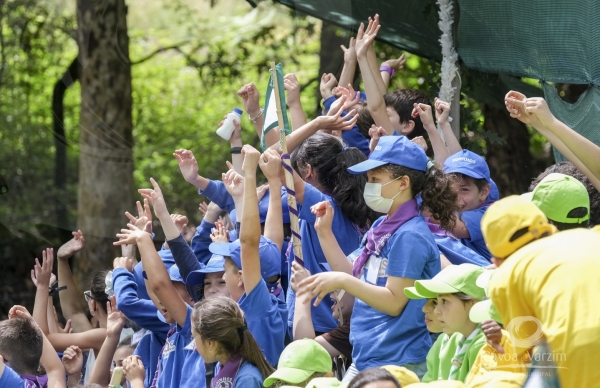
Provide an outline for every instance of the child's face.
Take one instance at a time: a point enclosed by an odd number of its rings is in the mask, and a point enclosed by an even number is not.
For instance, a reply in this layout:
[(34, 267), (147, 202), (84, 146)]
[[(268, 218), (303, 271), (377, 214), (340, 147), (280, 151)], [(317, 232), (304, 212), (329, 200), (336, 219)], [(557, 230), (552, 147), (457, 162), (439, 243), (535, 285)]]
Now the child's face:
[(207, 298), (217, 295), (228, 297), (230, 297), (230, 294), (226, 285), (226, 281), (224, 279), (224, 272), (218, 272), (216, 273), (207, 273), (204, 279), (204, 296)]
[(192, 333), (194, 338), (194, 342), (196, 350), (202, 357), (206, 363), (212, 363), (217, 361), (214, 352), (210, 352), (209, 345), (207, 342), (203, 341), (199, 333), (198, 334), (194, 328), (192, 328)]
[(462, 176), (455, 176), (454, 188), (458, 195), (458, 206), (461, 211), (465, 211), (477, 209), (483, 202), (484, 204), (486, 198), (489, 193), (489, 190), (479, 190), (473, 178)]
[(231, 297), (234, 301), (238, 302), (244, 292), (243, 284), (241, 281), (241, 271), (237, 270), (235, 265), (231, 259), (232, 258), (227, 257), (224, 264), (225, 270), (223, 274), (223, 280), (225, 281), (226, 287)]
[(165, 322), (169, 324), (173, 324), (175, 321), (170, 315), (167, 310), (160, 302), (157, 296), (152, 291), (150, 287), (148, 287), (147, 290), (148, 294), (154, 305), (157, 309), (163, 316), (165, 320)]
[(411, 119), (407, 122), (402, 123), (398, 114), (396, 110), (391, 106), (387, 106), (386, 109), (389, 118), (393, 127), (398, 133), (402, 135), (406, 135), (410, 133), (414, 128), (414, 123)]
[(469, 318), (469, 312), (474, 303), (472, 301), (464, 302), (453, 294), (439, 294), (437, 297), (437, 305), (434, 310), (435, 314), (438, 316), (443, 332), (448, 335), (451, 335), (457, 332), (463, 332), (467, 328), (473, 325)]
[(443, 331), (443, 329), (439, 318), (434, 312), (437, 305), (437, 299), (427, 299), (427, 303), (423, 306), (422, 310), (425, 315), (425, 321), (428, 331), (434, 333), (439, 333)]
[[(122, 367), (123, 361), (126, 358), (130, 356), (134, 353), (134, 349), (132, 347), (128, 346), (122, 346), (115, 351), (113, 358), (113, 362), (115, 367)], [(125, 387), (126, 382), (126, 378), (124, 374), (121, 381), (121, 387)]]

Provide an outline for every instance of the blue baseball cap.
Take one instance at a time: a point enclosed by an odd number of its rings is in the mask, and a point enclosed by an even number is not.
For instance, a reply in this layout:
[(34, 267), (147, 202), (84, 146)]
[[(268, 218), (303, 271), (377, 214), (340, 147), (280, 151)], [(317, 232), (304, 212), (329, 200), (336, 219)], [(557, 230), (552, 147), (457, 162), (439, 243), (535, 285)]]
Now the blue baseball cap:
[[(267, 279), (276, 275), (281, 275), (281, 253), (276, 244), (275, 244), (270, 240), (263, 236), (261, 236), (259, 246), (260, 266), (263, 279)], [(242, 270), (241, 257), (241, 247), (240, 240), (238, 239), (230, 243), (211, 243), (209, 247), (210, 252), (216, 255), (220, 255), (224, 257), (230, 257), (238, 268)]]
[(226, 259), (221, 255), (215, 255), (214, 253), (208, 262), (207, 265), (198, 270), (190, 272), (186, 279), (186, 285), (189, 287), (194, 287), (198, 285), (203, 286), (206, 273), (216, 273), (225, 271), (224, 264)]
[[(258, 202), (259, 210), (260, 222), (262, 223), (266, 222), (266, 219), (269, 205), (270, 197), (270, 190), (267, 190), (264, 195), (262, 199)], [(283, 223), (290, 223), (290, 219), (287, 198), (287, 191), (282, 188), (281, 193)], [(237, 213), (235, 209), (230, 212), (230, 217), (233, 223), (235, 224), (237, 220)]]
[(457, 153), (450, 156), (445, 161), (443, 166), (444, 172), (448, 174), (453, 173), (460, 173), (475, 179), (484, 179), (491, 184), (490, 170), (484, 158), (479, 155), (474, 153), (471, 151), (463, 149)]
[(172, 282), (178, 282), (186, 284), (183, 278), (180, 273), (179, 269), (177, 265), (172, 265), (168, 270), (169, 276)]
[(369, 159), (353, 166), (347, 169), (352, 174), (361, 174), (387, 164), (399, 165), (416, 170), (425, 172), (427, 168), (428, 159), (422, 147), (412, 142), (406, 136), (384, 136), (379, 141), (373, 152), (369, 155)]
[(490, 180), (490, 193), (486, 199), (486, 201), (496, 201), (500, 199), (500, 196), (499, 191), (495, 182), (491, 179)]

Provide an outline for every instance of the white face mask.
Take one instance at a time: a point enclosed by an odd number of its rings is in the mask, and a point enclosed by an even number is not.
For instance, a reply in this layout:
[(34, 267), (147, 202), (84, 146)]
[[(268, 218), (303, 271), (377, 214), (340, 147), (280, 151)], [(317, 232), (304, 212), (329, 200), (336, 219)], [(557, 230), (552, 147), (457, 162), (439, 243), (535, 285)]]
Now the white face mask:
[(382, 187), (387, 185), (401, 178), (401, 176), (385, 184), (377, 183), (366, 183), (363, 195), (363, 197), (367, 205), (373, 210), (377, 212), (383, 213), (387, 213), (391, 207), (393, 203), (394, 198), (398, 196), (400, 193), (399, 191), (394, 197), (390, 198), (385, 198), (381, 196)]

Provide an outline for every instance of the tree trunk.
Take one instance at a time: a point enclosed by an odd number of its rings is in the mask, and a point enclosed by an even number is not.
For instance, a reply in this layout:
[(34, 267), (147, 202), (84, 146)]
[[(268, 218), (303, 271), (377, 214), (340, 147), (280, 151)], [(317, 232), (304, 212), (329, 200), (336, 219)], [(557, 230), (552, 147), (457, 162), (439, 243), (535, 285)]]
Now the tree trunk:
[(80, 67), (78, 56), (72, 62), (61, 78), (54, 86), (52, 103), (53, 121), (53, 127), (56, 151), (55, 158), (55, 182), (56, 194), (55, 198), (56, 224), (60, 231), (60, 240), (64, 241), (68, 240), (69, 235), (62, 232), (70, 228), (65, 200), (65, 193), (67, 178), (67, 140), (65, 135), (64, 120), (64, 97), (66, 90), (78, 80)]
[[(349, 34), (343, 30), (343, 34), (340, 28), (336, 26), (323, 21), (322, 26), (320, 40), (321, 48), (320, 46), (319, 59), (320, 61), (318, 77), (319, 81), (323, 73), (332, 73), (339, 79), (342, 69), (344, 61), (343, 58), (343, 52), (340, 45), (348, 46)], [(317, 99), (317, 115), (320, 113), (321, 109), (320, 105), (321, 97), (319, 88), (316, 88)]]
[(127, 10), (124, 0), (77, 0), (77, 11), (79, 56), (81, 63), (80, 82), (81, 86), (80, 143), (80, 157), (78, 203), (78, 226), (85, 234), (86, 246), (77, 264), (77, 273), (82, 274), (109, 265), (118, 252), (112, 245), (116, 234), (125, 224), (124, 211), (131, 210), (133, 185), (132, 136), (132, 99), (131, 70), (128, 47), (129, 43), (126, 18)]
[(484, 130), (495, 133), (504, 140), (503, 144), (492, 144), (488, 141), (486, 159), (489, 166), (492, 178), (496, 183), (502, 197), (514, 194), (520, 194), (526, 192), (531, 180), (539, 172), (533, 157), (529, 151), (530, 137), (525, 125), (517, 120), (511, 118), (506, 109), (484, 104), (483, 115), (485, 117)]

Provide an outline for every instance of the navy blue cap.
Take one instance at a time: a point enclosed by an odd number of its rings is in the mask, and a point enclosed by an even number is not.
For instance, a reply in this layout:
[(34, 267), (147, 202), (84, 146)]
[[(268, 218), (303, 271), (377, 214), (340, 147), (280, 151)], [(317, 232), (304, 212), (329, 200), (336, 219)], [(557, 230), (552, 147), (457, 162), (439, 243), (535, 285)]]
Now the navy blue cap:
[[(281, 271), (281, 253), (276, 244), (275, 244), (270, 240), (263, 236), (261, 236), (259, 247), (261, 274), (264, 280), (276, 275), (280, 275)], [(230, 243), (223, 243), (219, 242), (210, 244), (209, 248), (210, 252), (216, 255), (220, 255), (231, 258), (239, 269), (243, 270), (241, 262), (241, 249), (240, 240), (238, 239)]]
[(474, 153), (471, 151), (463, 149), (457, 153), (448, 157), (444, 163), (443, 167), (445, 173), (449, 174), (452, 173), (460, 173), (475, 179), (486, 179), (487, 183), (491, 183), (490, 172), (489, 168), (484, 158), (479, 155)]
[(189, 273), (186, 279), (186, 283), (189, 287), (193, 287), (197, 285), (201, 285), (203, 286), (206, 273), (216, 273), (225, 271), (224, 266), (225, 258), (221, 255), (217, 255), (213, 254), (206, 266), (204, 266), (200, 269)]
[(361, 174), (387, 164), (392, 164), (402, 166), (416, 170), (425, 172), (427, 168), (428, 159), (422, 147), (412, 142), (404, 136), (383, 136), (379, 141), (373, 152), (369, 155), (369, 159), (353, 166), (347, 169), (352, 174)]

